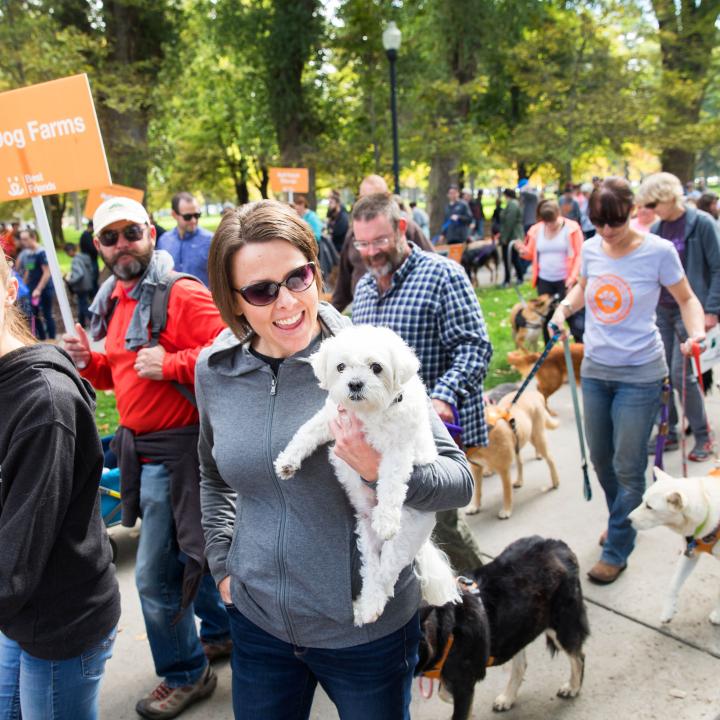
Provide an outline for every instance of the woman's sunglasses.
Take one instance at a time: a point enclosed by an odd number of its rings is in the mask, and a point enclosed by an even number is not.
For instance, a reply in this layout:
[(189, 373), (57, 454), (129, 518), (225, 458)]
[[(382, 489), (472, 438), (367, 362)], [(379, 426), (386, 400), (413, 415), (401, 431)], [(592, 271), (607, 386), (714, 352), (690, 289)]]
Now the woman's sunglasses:
[(650, 209), (654, 210), (657, 206), (658, 202), (651, 202), (643, 205), (644, 208)]
[(617, 228), (621, 227), (627, 223), (627, 219), (619, 220), (615, 219), (611, 220), (606, 220), (602, 218), (594, 217), (596, 218), (590, 217), (591, 223), (597, 228), (605, 227), (606, 226), (612, 228)]
[(144, 235), (144, 228), (136, 224), (132, 224), (120, 230), (104, 230), (98, 235), (98, 239), (101, 245), (105, 247), (111, 247), (116, 245), (121, 234), (123, 235), (128, 242), (136, 242), (142, 239)]
[(245, 286), (239, 289), (231, 288), (238, 293), (250, 304), (256, 306), (265, 306), (271, 304), (277, 299), (281, 287), (285, 287), (293, 293), (300, 293), (308, 289), (314, 282), (316, 269), (314, 262), (310, 262), (288, 273), (281, 282), (269, 281), (264, 281)]

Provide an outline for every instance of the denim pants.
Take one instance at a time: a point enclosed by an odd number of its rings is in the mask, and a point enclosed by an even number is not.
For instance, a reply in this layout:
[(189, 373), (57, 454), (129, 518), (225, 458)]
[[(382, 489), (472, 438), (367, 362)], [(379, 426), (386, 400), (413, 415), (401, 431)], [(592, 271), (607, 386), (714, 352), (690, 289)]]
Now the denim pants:
[(164, 465), (149, 463), (142, 466), (140, 501), (142, 524), (136, 562), (136, 581), (148, 638), (157, 674), (164, 679), (169, 688), (192, 684), (200, 678), (206, 666), (206, 661), (195, 623), (194, 612), (202, 608), (207, 619), (201, 626), (201, 635), (209, 640), (226, 639), (229, 635), (229, 622), (217, 590), (209, 575), (204, 578), (195, 605), (187, 608), (176, 623), (175, 619), (180, 609), (184, 568), (177, 543), (170, 498), (170, 476)]
[[(679, 308), (669, 308), (658, 305), (657, 310), (657, 325), (660, 331), (665, 349), (667, 364), (670, 369), (671, 381), (673, 388), (682, 402), (683, 374), (683, 358), (680, 348), (681, 343), (685, 341), (688, 336), (682, 320)], [(689, 359), (687, 363), (686, 390), (686, 402), (685, 411), (691, 429), (697, 442), (704, 442), (708, 440), (707, 423), (703, 398), (696, 378), (692, 368), (692, 363)], [(678, 414), (673, 394), (670, 398), (669, 405), (669, 422), (670, 434), (677, 434)]]
[(659, 407), (662, 384), (661, 380), (648, 383), (633, 383), (592, 379), (582, 377), (582, 387), (586, 435), (592, 463), (605, 495), (609, 512), (608, 537), (603, 547), (601, 559), (611, 565), (624, 566), (634, 547), (636, 533), (628, 518), (629, 513), (640, 504), (645, 487), (645, 474), (648, 462), (647, 445)]
[(111, 657), (116, 635), (115, 628), (104, 640), (77, 657), (59, 661), (39, 659), (22, 650), (16, 642), (0, 633), (0, 720), (83, 720), (95, 720), (98, 716), (98, 697), (106, 661)]
[(77, 319), (79, 324), (84, 328), (89, 322), (88, 308), (90, 304), (88, 291), (79, 291), (75, 293), (77, 305)]
[(357, 646), (339, 649), (318, 649), (294, 646), (278, 639), (253, 624), (236, 609), (231, 606), (228, 610), (233, 641), (232, 668), (232, 695), (235, 720), (306, 720), (309, 716), (315, 690), (318, 681), (337, 708), (340, 720), (408, 720), (413, 674), (418, 658), (418, 650), (421, 634), (417, 612), (405, 626), (381, 639)]
[[(45, 287), (41, 293), (38, 305), (32, 304), (32, 311), (35, 321), (35, 334), (41, 340), (56, 338), (56, 327), (53, 312), (53, 304), (55, 296), (54, 289)], [(42, 311), (43, 320), (40, 319), (40, 311)]]

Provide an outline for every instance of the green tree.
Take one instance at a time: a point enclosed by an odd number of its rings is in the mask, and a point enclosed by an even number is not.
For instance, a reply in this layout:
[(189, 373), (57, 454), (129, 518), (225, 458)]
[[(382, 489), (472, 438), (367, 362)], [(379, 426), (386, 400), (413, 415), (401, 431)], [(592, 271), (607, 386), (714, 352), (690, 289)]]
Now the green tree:
[(717, 22), (720, 15), (720, 0), (652, 0), (652, 6), (658, 23), (661, 58), (661, 75), (659, 93), (661, 113), (657, 138), (661, 151), (662, 170), (673, 173), (685, 182), (693, 178), (697, 152), (708, 143), (708, 127), (701, 122), (701, 108), (711, 77), (713, 51), (718, 42)]

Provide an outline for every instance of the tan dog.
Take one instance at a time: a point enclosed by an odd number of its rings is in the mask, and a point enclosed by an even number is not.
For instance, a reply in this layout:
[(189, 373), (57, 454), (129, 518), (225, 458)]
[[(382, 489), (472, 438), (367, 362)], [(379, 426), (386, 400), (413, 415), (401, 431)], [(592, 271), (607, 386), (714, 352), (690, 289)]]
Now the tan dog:
[[(568, 380), (567, 369), (562, 345), (556, 345), (552, 349), (536, 374), (537, 389), (544, 397), (546, 401), (554, 393)], [(518, 370), (523, 378), (527, 377), (534, 365), (540, 357), (540, 353), (524, 353), (520, 351), (510, 351), (507, 356), (509, 364)], [(579, 343), (570, 343), (570, 349), (576, 383), (580, 380), (580, 368), (584, 353), (584, 346)]]
[(542, 336), (542, 330), (544, 322), (554, 309), (556, 304), (556, 298), (548, 294), (543, 294), (524, 303), (520, 302), (514, 305), (510, 313), (510, 319), (512, 334), (516, 347), (529, 353), (536, 348), (537, 342)]
[[(503, 484), (503, 507), (497, 515), (502, 519), (510, 518), (512, 511), (512, 487), (520, 488), (523, 484), (523, 467), (519, 450), (530, 440), (540, 457), (545, 459), (550, 470), (551, 482), (543, 491), (557, 488), (559, 484), (557, 469), (547, 447), (545, 430), (557, 428), (558, 423), (547, 411), (545, 400), (538, 391), (526, 390), (515, 405), (508, 411), (515, 393), (510, 393), (501, 399), (497, 406), (486, 406), (486, 420), (490, 429), (488, 447), (469, 447), (466, 452), (475, 479), (475, 489), (472, 503), (466, 507), (465, 513), (470, 514), (478, 513), (481, 505), (483, 470), (486, 468), (499, 474)], [(514, 459), (517, 467), (517, 477), (515, 482), (511, 483), (510, 470)], [(515, 433), (510, 424), (510, 418), (515, 420)]]

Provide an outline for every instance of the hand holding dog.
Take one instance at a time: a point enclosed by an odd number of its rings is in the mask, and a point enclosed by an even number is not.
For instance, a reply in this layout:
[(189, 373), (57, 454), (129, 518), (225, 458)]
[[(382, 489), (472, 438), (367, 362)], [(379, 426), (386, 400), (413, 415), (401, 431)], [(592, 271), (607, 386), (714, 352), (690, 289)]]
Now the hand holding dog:
[(335, 440), (334, 454), (349, 465), (366, 481), (372, 482), (377, 481), (381, 456), (367, 441), (365, 437), (363, 424), (354, 414), (338, 407), (338, 415), (330, 424), (330, 428)]

